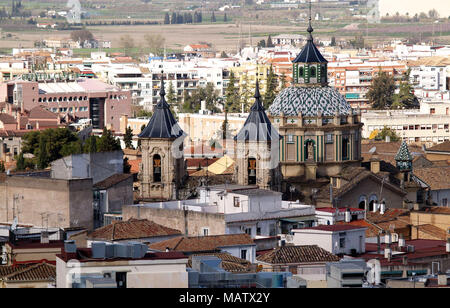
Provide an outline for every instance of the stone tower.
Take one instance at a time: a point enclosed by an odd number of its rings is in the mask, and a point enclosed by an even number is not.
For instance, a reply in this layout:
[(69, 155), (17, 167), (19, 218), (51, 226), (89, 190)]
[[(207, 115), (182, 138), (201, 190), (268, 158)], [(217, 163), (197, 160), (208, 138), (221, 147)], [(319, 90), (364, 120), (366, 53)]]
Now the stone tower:
[(255, 95), (255, 102), (251, 109), (250, 113), (242, 129), (235, 137), (235, 159), (236, 163), (235, 176), (235, 181), (241, 185), (255, 185), (262, 189), (267, 189), (280, 191), (282, 178), (281, 171), (279, 164), (279, 143), (280, 137), (278, 133), (271, 123), (263, 107), (259, 90), (259, 83), (257, 80)]
[(160, 94), (161, 98), (154, 111), (154, 113), (147, 126), (138, 137), (141, 143), (142, 161), (140, 168), (139, 178), (141, 183), (140, 194), (141, 199), (158, 201), (178, 199), (178, 192), (186, 173), (183, 151), (183, 142), (185, 135), (173, 115), (168, 104), (165, 99), (164, 81), (162, 77)]

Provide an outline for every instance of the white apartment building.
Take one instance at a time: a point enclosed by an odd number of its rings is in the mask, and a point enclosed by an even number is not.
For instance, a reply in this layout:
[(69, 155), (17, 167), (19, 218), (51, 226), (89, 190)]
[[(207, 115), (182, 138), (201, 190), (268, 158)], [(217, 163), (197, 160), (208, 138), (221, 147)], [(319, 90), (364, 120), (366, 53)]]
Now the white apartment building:
[(415, 94), (419, 97), (428, 97), (428, 91), (445, 91), (449, 90), (447, 84), (447, 67), (443, 65), (441, 66), (428, 66), (423, 65), (419, 66), (411, 66), (410, 81), (414, 86), (415, 90)]
[(322, 248), (335, 255), (342, 254), (351, 254), (355, 253), (360, 254), (365, 252), (365, 242), (366, 238), (365, 235), (366, 227), (353, 226), (347, 225), (321, 225), (316, 227), (294, 230), (292, 230), (293, 236), (293, 243), (296, 245), (317, 245)]
[(424, 100), (421, 104), (420, 110), (388, 110), (380, 111), (372, 110), (362, 114), (362, 122), (364, 125), (362, 134), (364, 138), (369, 138), (374, 131), (381, 131), (385, 126), (395, 131), (397, 135), (407, 142), (414, 143), (424, 144), (428, 146), (450, 140), (450, 101), (430, 101)]

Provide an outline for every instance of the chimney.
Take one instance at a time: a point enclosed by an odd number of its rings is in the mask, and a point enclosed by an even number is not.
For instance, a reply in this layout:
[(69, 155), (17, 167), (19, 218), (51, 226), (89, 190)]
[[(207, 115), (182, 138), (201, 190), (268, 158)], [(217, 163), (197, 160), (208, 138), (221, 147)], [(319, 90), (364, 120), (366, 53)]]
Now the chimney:
[(446, 252), (449, 253), (450, 253), (450, 238), (447, 238), (446, 248)]
[(385, 244), (386, 244), (390, 246), (391, 242), (392, 244), (391, 237), (391, 232), (389, 231), (387, 231), (385, 237)]
[(390, 143), (391, 141), (391, 139), (389, 135), (386, 135), (385, 141), (387, 142), (385, 143)]
[(345, 221), (346, 223), (350, 223), (351, 221), (351, 213), (349, 208), (347, 208), (345, 212)]
[(41, 236), (40, 243), (43, 244), (48, 244), (50, 242), (49, 239), (49, 235), (48, 231), (43, 231), (41, 232)]
[(184, 218), (185, 230), (185, 235), (187, 236), (189, 235), (188, 230), (188, 211), (186, 206), (184, 206), (183, 210), (184, 214)]
[(378, 205), (377, 201), (374, 201), (373, 206), (373, 213), (376, 213), (378, 209), (379, 203)]
[(383, 215), (384, 215), (386, 209), (386, 205), (384, 200), (383, 200), (380, 205), (380, 214)]
[(389, 261), (391, 260), (392, 252), (391, 246), (389, 243), (385, 248), (384, 253), (384, 257)]
[(406, 244), (403, 234), (400, 234), (399, 237), (398, 246), (401, 251), (401, 247), (402, 248), (406, 246)]
[(438, 285), (441, 286), (447, 286), (447, 275), (444, 273), (439, 273), (437, 277), (438, 279)]

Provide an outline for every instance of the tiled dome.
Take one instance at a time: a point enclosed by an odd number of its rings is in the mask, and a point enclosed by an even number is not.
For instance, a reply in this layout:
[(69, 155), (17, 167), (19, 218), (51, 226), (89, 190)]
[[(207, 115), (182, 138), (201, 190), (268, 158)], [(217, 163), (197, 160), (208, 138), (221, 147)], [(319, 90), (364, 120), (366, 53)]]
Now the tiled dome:
[(279, 94), (270, 107), (269, 111), (272, 116), (280, 116), (283, 112), (285, 116), (298, 116), (301, 112), (303, 116), (316, 116), (320, 113), (324, 116), (334, 116), (337, 111), (339, 115), (350, 115), (351, 111), (351, 107), (342, 95), (338, 91), (331, 87), (325, 86), (327, 87), (290, 87), (285, 89)]

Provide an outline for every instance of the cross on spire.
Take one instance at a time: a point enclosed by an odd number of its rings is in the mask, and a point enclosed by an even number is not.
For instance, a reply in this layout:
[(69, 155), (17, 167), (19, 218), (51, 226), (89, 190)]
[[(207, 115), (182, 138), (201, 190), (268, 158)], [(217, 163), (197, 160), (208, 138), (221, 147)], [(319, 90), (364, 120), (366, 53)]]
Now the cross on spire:
[(308, 40), (313, 40), (312, 33), (314, 30), (312, 26), (312, 4), (311, 0), (309, 2), (309, 25), (307, 31), (309, 33), (309, 37)]

